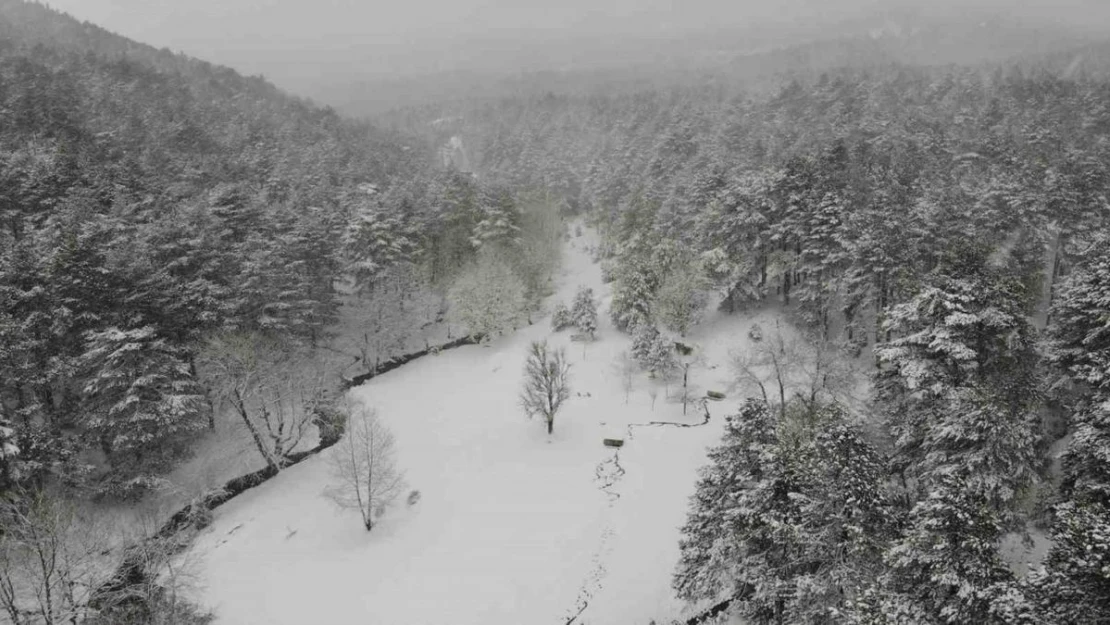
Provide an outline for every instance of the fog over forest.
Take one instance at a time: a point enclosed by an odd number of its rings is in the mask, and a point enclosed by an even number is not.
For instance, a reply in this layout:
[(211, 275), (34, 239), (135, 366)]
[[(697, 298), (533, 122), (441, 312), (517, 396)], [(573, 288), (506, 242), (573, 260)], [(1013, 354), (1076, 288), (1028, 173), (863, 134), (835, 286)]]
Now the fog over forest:
[[(863, 35), (894, 23), (904, 33), (923, 23), (978, 23), (986, 19), (1002, 19), (1065, 37), (1110, 31), (1110, 6), (1099, 0), (736, 0), (417, 0), (409, 2), (350, 0), (49, 0), (48, 5), (132, 38), (230, 66), (246, 74), (261, 74), (280, 86), (331, 104), (349, 104), (353, 98), (350, 84), (429, 76), (428, 80), (451, 82), (456, 71), (487, 78), (527, 71), (561, 71), (667, 62), (690, 54), (747, 53), (818, 39)], [(389, 99), (372, 88), (365, 97)]]

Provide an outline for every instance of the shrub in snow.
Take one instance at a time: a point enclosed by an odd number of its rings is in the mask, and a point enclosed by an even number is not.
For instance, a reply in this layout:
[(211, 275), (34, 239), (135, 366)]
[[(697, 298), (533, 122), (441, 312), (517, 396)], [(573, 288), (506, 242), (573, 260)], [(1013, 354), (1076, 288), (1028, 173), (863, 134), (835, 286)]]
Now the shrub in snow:
[(760, 325), (756, 323), (753, 323), (748, 332), (748, 337), (754, 342), (760, 342), (763, 338), (763, 331)]
[(571, 312), (564, 303), (560, 302), (556, 304), (552, 314), (552, 329), (557, 332), (564, 330), (575, 325)]

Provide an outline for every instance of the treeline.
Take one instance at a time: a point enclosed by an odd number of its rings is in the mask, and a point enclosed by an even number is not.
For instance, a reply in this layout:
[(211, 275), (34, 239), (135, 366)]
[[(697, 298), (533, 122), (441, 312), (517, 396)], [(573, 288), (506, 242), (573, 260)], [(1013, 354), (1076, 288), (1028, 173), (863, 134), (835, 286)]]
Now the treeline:
[[(466, 138), (484, 175), (516, 186), (552, 188), (589, 208), (604, 232), (614, 322), (632, 330), (661, 323), (680, 333), (691, 319), (673, 313), (703, 305), (704, 291), (715, 291), (728, 309), (772, 301), (784, 305), (819, 340), (876, 360), (869, 422), (862, 426), (831, 398), (770, 399), (747, 407), (734, 421), (698, 487), (675, 587), (692, 602), (735, 597), (734, 611), (758, 623), (839, 622), (884, 623), (1045, 622), (1098, 623), (1110, 619), (1108, 476), (1104, 464), (1110, 427), (1106, 419), (1106, 257), (1109, 228), (1110, 84), (1093, 71), (1063, 78), (1046, 62), (970, 68), (845, 70), (790, 82), (771, 95), (733, 97), (716, 87), (613, 97), (517, 99), (465, 108)], [(1006, 564), (1001, 538), (1036, 525), (1049, 529), (1054, 543), (1042, 569), (1019, 580)], [(1067, 446), (1060, 480), (1049, 471), (1048, 445), (1063, 438)]]
[[(330, 338), (342, 301), (376, 310), (361, 320), (367, 335), (382, 333), (385, 292), (403, 313), (406, 293), (426, 288), (443, 294), (482, 249), (498, 249), (501, 257), (551, 260), (532, 253), (563, 233), (544, 198), (521, 199), (504, 186), (480, 184), (469, 174), (433, 169), (432, 152), (420, 143), (284, 95), (263, 80), (137, 44), (31, 3), (4, 0), (0, 10), (0, 201), (0, 491), (55, 483), (109, 495), (137, 495), (184, 455), (222, 407), (253, 413), (242, 418), (257, 440), (268, 463), (279, 465), (293, 438), (273, 412), (289, 409), (288, 393), (265, 398), (258, 371), (271, 371), (287, 389), (292, 382), (278, 371), (296, 369)], [(306, 391), (298, 381), (296, 410), (317, 410), (333, 385), (314, 382)], [(523, 275), (532, 302), (544, 286), (544, 275)], [(402, 347), (395, 342), (369, 350), (386, 359)], [(257, 397), (256, 406), (225, 394), (234, 390)], [(391, 314), (388, 322), (414, 324), (413, 315)]]

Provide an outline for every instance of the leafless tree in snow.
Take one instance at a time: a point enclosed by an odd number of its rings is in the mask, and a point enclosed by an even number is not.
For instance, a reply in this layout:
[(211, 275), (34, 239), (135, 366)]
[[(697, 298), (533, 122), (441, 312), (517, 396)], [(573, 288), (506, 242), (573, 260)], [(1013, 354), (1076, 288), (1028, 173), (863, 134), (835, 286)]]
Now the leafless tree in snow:
[(531, 343), (525, 369), (525, 382), (520, 397), (521, 406), (529, 417), (542, 416), (546, 422), (548, 434), (552, 434), (555, 415), (570, 394), (569, 381), (570, 364), (566, 361), (565, 349), (550, 350), (546, 341)]
[(403, 473), (397, 468), (394, 436), (381, 421), (373, 409), (356, 404), (349, 407), (347, 434), (329, 451), (329, 459), (335, 483), (325, 492), (336, 504), (345, 509), (356, 509), (360, 512), (366, 531), (372, 530), (376, 520), (385, 508), (398, 497), (404, 487)]
[(256, 448), (269, 467), (278, 470), (283, 469), (289, 456), (311, 430), (317, 410), (326, 403), (330, 385), (327, 374), (310, 356), (292, 351), (265, 337), (251, 334), (228, 334), (212, 340), (202, 356), (203, 372), (224, 402), (230, 405), (250, 434)]

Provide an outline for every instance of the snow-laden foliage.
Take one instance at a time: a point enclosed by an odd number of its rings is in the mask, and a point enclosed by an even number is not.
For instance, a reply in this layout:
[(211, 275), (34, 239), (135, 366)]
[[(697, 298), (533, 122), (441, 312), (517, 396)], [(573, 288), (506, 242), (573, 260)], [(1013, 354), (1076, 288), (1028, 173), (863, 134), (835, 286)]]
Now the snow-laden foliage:
[(570, 310), (563, 301), (556, 303), (552, 312), (551, 321), (552, 330), (558, 332), (574, 326), (575, 320)]
[(1110, 238), (1104, 238), (1090, 249), (1088, 260), (1062, 283), (1053, 302), (1051, 335), (1053, 340), (1051, 356), (1075, 381), (1088, 385), (1106, 395), (1110, 395)]
[(692, 261), (668, 274), (659, 287), (653, 307), (656, 318), (664, 327), (684, 337), (688, 330), (698, 323), (708, 303), (707, 285), (702, 275), (702, 269)]
[(598, 316), (597, 303), (592, 289), (588, 287), (580, 287), (575, 296), (570, 314), (574, 326), (582, 336), (592, 339), (597, 332)]
[(883, 545), (894, 527), (893, 511), (882, 484), (884, 469), (882, 460), (857, 429), (847, 424), (843, 411), (833, 405), (808, 414), (799, 404), (792, 407), (785, 422), (778, 421), (765, 402), (750, 399), (737, 415), (729, 416), (722, 444), (709, 452), (711, 464), (702, 470), (680, 546), (682, 553), (674, 581), (679, 595), (689, 600), (716, 600), (734, 597), (732, 612), (752, 623), (822, 623), (843, 612), (854, 598), (860, 583), (878, 568)]
[(647, 323), (641, 323), (637, 322), (629, 328), (632, 338), (631, 355), (644, 369), (649, 368), (653, 346), (660, 334), (658, 330), (654, 325)]
[(106, 453), (117, 459), (116, 463), (130, 465), (132, 473), (146, 469), (164, 469), (175, 450), (180, 451), (181, 444), (204, 427), (208, 408), (203, 390), (193, 375), (184, 353), (157, 335), (153, 326), (127, 330), (113, 328), (100, 332), (91, 332), (87, 337), (87, 349), (81, 365), (96, 373), (88, 379), (83, 391), (91, 409), (86, 416), (86, 427), (96, 436)]
[(525, 289), (523, 284), (506, 263), (492, 253), (482, 253), (476, 262), (459, 276), (448, 293), (451, 317), (465, 328), (470, 335), (482, 339), (490, 339), (515, 327), (520, 320), (525, 308)]

